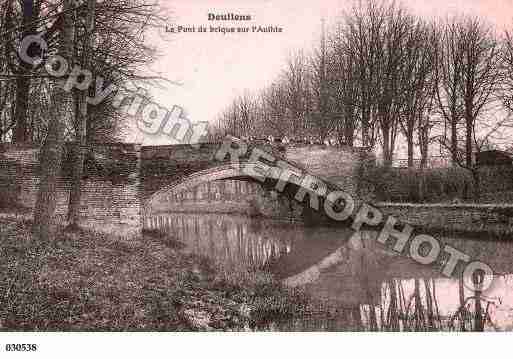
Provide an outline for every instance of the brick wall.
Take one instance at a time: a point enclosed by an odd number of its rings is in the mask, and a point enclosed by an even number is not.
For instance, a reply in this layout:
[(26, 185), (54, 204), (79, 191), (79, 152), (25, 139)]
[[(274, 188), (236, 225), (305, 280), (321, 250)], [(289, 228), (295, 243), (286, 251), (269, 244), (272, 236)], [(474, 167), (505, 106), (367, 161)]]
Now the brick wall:
[(349, 147), (350, 146), (336, 147), (321, 145), (311, 145), (291, 144), (286, 147), (285, 156), (287, 159), (300, 164), (310, 173), (328, 181), (339, 185), (347, 192), (351, 194), (358, 194), (361, 174), (363, 166), (375, 165), (375, 157), (371, 154), (362, 149)]
[(16, 180), (17, 169), (18, 167), (16, 161), (12, 160), (5, 160), (0, 162), (0, 206), (3, 207), (8, 206), (16, 202), (16, 195), (18, 192), (18, 184)]
[[(141, 209), (139, 191), (140, 186), (139, 171), (140, 145), (110, 144), (108, 145), (95, 145), (95, 155), (92, 157), (97, 159), (94, 164), (88, 161), (82, 183), (81, 215), (84, 221), (83, 226), (95, 229), (108, 229), (123, 235), (130, 235), (140, 232), (141, 224)], [(4, 199), (4, 206), (15, 206), (31, 209), (35, 207), (39, 185), (39, 174), (40, 170), (37, 157), (40, 150), (33, 148), (20, 148), (13, 146), (5, 149), (0, 155), (0, 197)], [(69, 159), (70, 147), (66, 146), (63, 156), (64, 160), (62, 172), (57, 181), (57, 203), (56, 214), (61, 222), (66, 223), (69, 200), (69, 194), (71, 183), (71, 173)]]

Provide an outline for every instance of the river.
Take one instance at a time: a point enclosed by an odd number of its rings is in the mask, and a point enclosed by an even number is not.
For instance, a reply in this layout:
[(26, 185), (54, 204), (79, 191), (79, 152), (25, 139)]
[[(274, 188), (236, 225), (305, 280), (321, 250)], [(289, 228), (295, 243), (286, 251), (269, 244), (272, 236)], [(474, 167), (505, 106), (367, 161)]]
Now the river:
[[(372, 233), (362, 241), (354, 240), (352, 230), (325, 226), (309, 227), (298, 224), (226, 214), (166, 213), (153, 216), (149, 222), (150, 227), (168, 233), (169, 237), (184, 243), (191, 252), (208, 257), (227, 271), (262, 269), (270, 271), (279, 279), (287, 280), (302, 273), (299, 277), (301, 286), (311, 298), (312, 305), (295, 319), (273, 323), (276, 330), (313, 331), (323, 330), (346, 331), (350, 330), (405, 331), (413, 330), (440, 331), (494, 331), (513, 330), (513, 243), (457, 238), (447, 238), (443, 240), (474, 258), (483, 261), (492, 267), (497, 274), (493, 286), (484, 293), (469, 291), (458, 278), (447, 278), (440, 273), (440, 265), (426, 266), (414, 263), (411, 259), (395, 255), (373, 239)], [(343, 253), (343, 260), (313, 275), (307, 275), (312, 267), (337, 250)]]

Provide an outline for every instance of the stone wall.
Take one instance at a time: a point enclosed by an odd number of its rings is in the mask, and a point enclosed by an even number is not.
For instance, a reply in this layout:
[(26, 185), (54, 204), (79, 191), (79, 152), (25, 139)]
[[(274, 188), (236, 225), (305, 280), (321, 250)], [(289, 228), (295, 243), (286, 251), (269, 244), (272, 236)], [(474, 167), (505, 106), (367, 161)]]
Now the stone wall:
[(509, 235), (513, 234), (513, 205), (482, 205), (460, 204), (454, 205), (432, 204), (402, 204), (380, 203), (375, 206), (381, 210), (383, 214), (387, 216), (391, 215), (402, 223), (406, 223), (415, 226), (436, 230), (440, 229), (450, 231), (467, 233), (471, 232), (498, 235)]

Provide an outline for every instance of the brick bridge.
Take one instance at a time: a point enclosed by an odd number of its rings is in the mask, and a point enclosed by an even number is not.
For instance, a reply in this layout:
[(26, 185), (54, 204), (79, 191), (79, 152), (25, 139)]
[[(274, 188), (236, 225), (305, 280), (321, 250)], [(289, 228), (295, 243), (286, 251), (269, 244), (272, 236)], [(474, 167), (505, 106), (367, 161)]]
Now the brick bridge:
[[(142, 146), (134, 144), (94, 144), (88, 152), (83, 185), (82, 212), (86, 228), (89, 224), (96, 227), (111, 228), (120, 233), (139, 231), (152, 211), (153, 203), (159, 199), (168, 198), (206, 182), (234, 179), (257, 182), (264, 186), (274, 187), (281, 170), (270, 170), (271, 178), (263, 182), (249, 175), (245, 168), (254, 164), (261, 167), (264, 162), (272, 169), (277, 169), (277, 164), (298, 170), (305, 176), (322, 179), (350, 193), (355, 193), (358, 186), (357, 178), (362, 166), (374, 160), (366, 151), (354, 148), (292, 143), (286, 144), (257, 141), (246, 144), (227, 141), (224, 145), (220, 143), (203, 144), (197, 148), (190, 145)], [(0, 195), (6, 205), (15, 205), (26, 208), (34, 208), (39, 179), (38, 148), (9, 145), (4, 145), (0, 150)], [(69, 147), (66, 146), (63, 169), (57, 185), (58, 191), (57, 215), (64, 220), (69, 199), (70, 175)], [(298, 187), (297, 183), (282, 192), (286, 195), (296, 194)], [(234, 160), (235, 154), (239, 155), (238, 160)], [(307, 194), (304, 201), (309, 200)]]

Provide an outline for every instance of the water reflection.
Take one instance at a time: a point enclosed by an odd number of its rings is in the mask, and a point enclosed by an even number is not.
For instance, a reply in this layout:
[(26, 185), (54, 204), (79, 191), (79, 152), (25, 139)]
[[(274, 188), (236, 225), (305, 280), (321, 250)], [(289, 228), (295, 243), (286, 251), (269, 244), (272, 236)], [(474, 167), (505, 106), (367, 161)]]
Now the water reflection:
[(195, 214), (170, 213), (153, 216), (146, 225), (150, 229), (158, 229), (185, 243), (191, 251), (202, 256), (206, 256), (223, 265), (227, 270), (248, 269), (260, 268), (276, 260), (289, 251), (296, 227), (292, 226), (281, 226), (281, 231), (275, 231), (260, 221), (252, 220), (242, 216), (237, 216), (217, 214)]
[(451, 244), (475, 258), (486, 262), (499, 273), (492, 288), (485, 293), (471, 291), (464, 287), (461, 280), (443, 277), (438, 269), (416, 264), (409, 259), (392, 255), (368, 236), (361, 241), (349, 240), (352, 232), (346, 229), (325, 227), (308, 228), (300, 225), (231, 215), (170, 213), (153, 217), (148, 224), (151, 228), (161, 229), (187, 244), (191, 251), (210, 257), (230, 270), (240, 270), (266, 267), (281, 279), (306, 271), (338, 248), (343, 248), (343, 260), (320, 273), (314, 281), (303, 286), (313, 299), (307, 308), (298, 308), (298, 316), (293, 320), (273, 323), (273, 329), (284, 330), (335, 331), (468, 331), (513, 330), (513, 278), (512, 271), (513, 245), (506, 242), (490, 242), (465, 239), (451, 239)]

